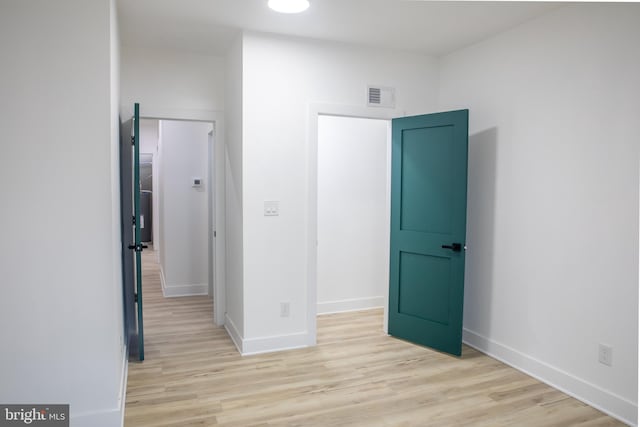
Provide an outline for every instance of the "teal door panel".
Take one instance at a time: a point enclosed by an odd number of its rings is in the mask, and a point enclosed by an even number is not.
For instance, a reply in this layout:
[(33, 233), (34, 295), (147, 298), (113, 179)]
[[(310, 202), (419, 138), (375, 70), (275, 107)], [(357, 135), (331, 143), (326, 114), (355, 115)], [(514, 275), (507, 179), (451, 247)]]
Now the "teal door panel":
[(133, 118), (121, 124), (120, 166), (121, 224), (123, 294), (124, 310), (125, 341), (131, 358), (137, 358), (138, 350), (137, 317), (135, 299), (136, 292), (135, 285), (135, 256), (130, 246), (134, 241), (133, 212), (133, 149), (132, 145), (133, 125)]
[(466, 198), (468, 131), (468, 110), (455, 111), (394, 119), (392, 125), (391, 242), (390, 264), (389, 329), (390, 335), (456, 355), (461, 355), (464, 284), (464, 246), (466, 234)]
[[(400, 230), (426, 232), (449, 233), (451, 229), (452, 191), (453, 180), (450, 171), (450, 167), (452, 160), (452, 144), (453, 130), (451, 126), (444, 126), (431, 128), (407, 129), (402, 133), (401, 162), (402, 167), (400, 181), (402, 195), (417, 195), (421, 197), (401, 197), (400, 222)], [(433, 141), (427, 144), (426, 140)]]
[(134, 177), (133, 184), (134, 206), (134, 231), (135, 241), (133, 249), (135, 252), (136, 274), (136, 294), (138, 337), (138, 354), (140, 362), (144, 360), (144, 339), (143, 316), (142, 279), (142, 261), (141, 259), (142, 251), (146, 246), (142, 245), (141, 234), (141, 223), (140, 219), (141, 205), (140, 170), (140, 127), (139, 104), (135, 102), (134, 107), (134, 129), (133, 142), (134, 156), (133, 161)]
[(142, 267), (141, 252), (145, 247), (141, 241), (140, 214), (140, 158), (139, 104), (134, 105), (134, 117), (121, 125), (120, 168), (121, 222), (123, 286), (125, 340), (127, 344), (130, 360), (137, 359), (144, 360), (144, 342), (142, 300)]

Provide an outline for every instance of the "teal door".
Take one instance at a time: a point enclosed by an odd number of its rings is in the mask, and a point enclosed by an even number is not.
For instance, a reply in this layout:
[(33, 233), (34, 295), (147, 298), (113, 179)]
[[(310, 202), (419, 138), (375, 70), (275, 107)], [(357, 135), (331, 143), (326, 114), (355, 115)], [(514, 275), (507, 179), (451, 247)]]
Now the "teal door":
[(141, 251), (148, 246), (142, 245), (140, 222), (140, 180), (139, 157), (140, 153), (139, 110), (139, 104), (134, 105), (134, 117), (121, 125), (120, 171), (121, 191), (121, 208), (122, 224), (121, 228), (122, 246), (123, 290), (125, 335), (130, 357), (144, 360), (144, 344), (142, 298), (142, 272)]
[(136, 295), (135, 300), (137, 307), (138, 345), (138, 356), (140, 361), (144, 361), (144, 342), (143, 319), (142, 279), (142, 259), (141, 261), (142, 250), (148, 246), (142, 244), (141, 235), (141, 222), (140, 218), (141, 208), (140, 167), (140, 127), (139, 104), (135, 102), (134, 109), (133, 162), (134, 177), (133, 182), (134, 208), (134, 245), (129, 247), (135, 251), (136, 279)]
[(390, 258), (389, 320), (388, 329), (390, 335), (456, 355), (461, 355), (465, 253), (468, 128), (468, 110), (455, 111), (394, 119), (392, 123), (391, 233)]

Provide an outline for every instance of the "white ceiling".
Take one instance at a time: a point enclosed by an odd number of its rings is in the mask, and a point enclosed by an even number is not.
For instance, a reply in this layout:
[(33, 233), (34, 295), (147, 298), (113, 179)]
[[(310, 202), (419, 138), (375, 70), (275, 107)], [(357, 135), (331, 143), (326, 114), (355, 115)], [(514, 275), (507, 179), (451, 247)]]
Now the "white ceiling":
[(432, 55), (441, 55), (471, 44), (524, 22), (562, 5), (561, 3), (536, 2), (481, 2), (386, 0), (310, 0), (311, 8), (298, 15), (279, 14), (268, 9), (266, 0), (118, 0), (121, 40), (126, 45), (183, 49), (222, 55), (241, 29), (299, 36), (372, 46), (414, 51)]

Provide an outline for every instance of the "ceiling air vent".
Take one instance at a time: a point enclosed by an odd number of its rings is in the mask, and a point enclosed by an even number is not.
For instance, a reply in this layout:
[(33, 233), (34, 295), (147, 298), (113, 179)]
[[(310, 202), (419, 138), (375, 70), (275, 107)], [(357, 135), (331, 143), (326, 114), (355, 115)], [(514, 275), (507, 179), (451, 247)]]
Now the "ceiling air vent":
[(367, 86), (367, 95), (368, 97), (367, 106), (378, 107), (395, 108), (395, 89), (393, 88), (377, 86)]

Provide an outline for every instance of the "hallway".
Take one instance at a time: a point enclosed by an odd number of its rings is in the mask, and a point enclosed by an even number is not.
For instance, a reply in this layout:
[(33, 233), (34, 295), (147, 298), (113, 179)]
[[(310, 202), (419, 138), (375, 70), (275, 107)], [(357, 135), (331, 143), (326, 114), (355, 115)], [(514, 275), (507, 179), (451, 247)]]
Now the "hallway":
[(243, 427), (254, 426), (515, 426), (618, 426), (622, 423), (520, 372), (465, 346), (461, 360), (384, 335), (382, 331), (382, 310), (375, 310), (320, 316), (318, 320), (318, 347), (252, 356), (240, 356), (224, 329), (213, 326), (212, 301), (209, 297), (164, 298), (160, 286), (160, 274), (154, 251), (148, 250), (143, 257), (146, 360), (142, 363), (130, 362), (126, 401), (125, 426), (199, 426), (218, 425)]
[[(172, 298), (164, 298), (162, 291), (160, 277), (160, 268), (156, 258), (157, 254), (151, 247), (143, 252), (142, 258), (143, 268), (143, 301), (145, 337), (145, 362), (157, 360), (168, 352), (180, 351), (183, 355), (190, 354), (189, 343), (209, 344), (218, 347), (220, 340), (224, 341), (228, 340), (226, 332), (221, 328), (212, 327), (213, 323), (213, 299), (208, 296), (203, 296)], [(236, 350), (230, 340), (231, 349)]]

